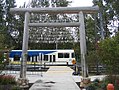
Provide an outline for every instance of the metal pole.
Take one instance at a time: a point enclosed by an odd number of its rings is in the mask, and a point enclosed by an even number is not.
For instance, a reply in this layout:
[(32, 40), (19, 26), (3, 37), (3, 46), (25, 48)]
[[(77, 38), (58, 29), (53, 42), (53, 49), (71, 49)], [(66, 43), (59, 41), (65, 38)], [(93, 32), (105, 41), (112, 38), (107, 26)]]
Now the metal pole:
[(56, 40), (56, 51), (58, 48), (58, 42)]
[(101, 9), (99, 13), (100, 21), (100, 25), (101, 35), (101, 39), (104, 40), (104, 34), (103, 23), (102, 14)]
[(80, 27), (79, 25), (80, 35), (80, 43), (81, 57), (81, 61), (82, 71), (82, 75), (85, 79), (87, 70), (86, 67), (86, 63), (85, 59), (86, 53), (86, 45), (85, 32), (85, 27), (84, 20), (84, 16), (82, 11), (80, 11), (79, 15), (79, 19)]
[[(101, 39), (104, 40), (104, 32), (103, 23), (103, 19), (102, 15), (103, 11), (103, 5), (101, 5), (99, 9), (99, 13), (100, 21), (100, 25), (101, 35)], [(102, 4), (102, 0), (98, 0), (101, 2)]]
[(25, 15), (24, 28), (23, 40), (22, 51), (22, 56), (21, 65), (20, 78), (26, 79), (24, 78), (26, 78), (26, 74), (27, 66), (26, 68), (27, 54), (28, 44), (29, 32), (28, 28), (30, 27), (28, 27), (29, 19), (30, 15), (29, 12), (26, 12)]

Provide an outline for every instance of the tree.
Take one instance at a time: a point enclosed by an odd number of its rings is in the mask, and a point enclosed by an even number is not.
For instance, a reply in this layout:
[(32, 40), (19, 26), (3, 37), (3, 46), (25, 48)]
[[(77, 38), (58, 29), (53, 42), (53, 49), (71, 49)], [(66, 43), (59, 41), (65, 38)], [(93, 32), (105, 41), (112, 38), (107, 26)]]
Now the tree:
[(99, 67), (100, 61), (98, 59), (97, 53), (97, 49), (98, 49), (97, 43), (100, 38), (99, 33), (98, 35), (99, 31), (97, 27), (97, 26), (99, 23), (98, 24), (97, 20), (96, 16), (97, 18), (96, 14), (91, 15), (87, 14), (89, 15), (86, 15), (85, 20), (86, 25), (85, 23), (86, 27), (86, 38), (87, 52), (87, 57), (86, 58), (89, 71), (91, 70), (92, 72), (92, 67), (96, 67), (96, 72), (97, 70), (96, 74), (99, 74), (98, 65)]
[(5, 39), (4, 34), (1, 34), (0, 32), (0, 50), (5, 48), (5, 43), (4, 45)]
[(116, 16), (114, 15), (119, 16), (119, 11), (118, 7), (119, 9), (119, 4), (118, 0), (104, 0), (106, 4), (106, 8), (107, 7), (109, 11), (107, 12), (109, 12), (112, 19), (113, 19), (113, 16)]
[(4, 28), (5, 22), (4, 17), (5, 19), (4, 15), (5, 11), (4, 10), (4, 4), (3, 0), (0, 0), (0, 32), (2, 32)]
[(87, 47), (87, 51), (90, 51), (95, 50), (95, 40), (97, 32), (96, 33), (95, 26), (95, 21), (94, 21), (92, 16), (90, 14), (88, 17), (88, 14), (85, 18), (86, 30), (86, 35)]
[(10, 12), (10, 8), (12, 8), (16, 7), (15, 2), (15, 0), (5, 0), (5, 7), (4, 5), (5, 11), (5, 16), (4, 14), (5, 18), (5, 26), (6, 24), (5, 33), (5, 40), (6, 38), (5, 42), (8, 46), (7, 47), (9, 48), (13, 46), (14, 46), (15, 42), (14, 34), (15, 35), (14, 33), (17, 32), (17, 27), (16, 23), (17, 21), (16, 16), (11, 14)]
[(119, 62), (119, 42), (118, 41), (119, 37), (118, 39), (119, 35), (118, 33), (116, 36), (112, 38), (108, 38), (104, 40), (99, 43), (99, 49), (98, 54), (100, 58), (100, 59), (105, 66), (106, 64), (106, 70), (108, 75), (115, 75), (119, 74), (118, 70), (119, 66), (118, 64)]
[(113, 35), (118, 32), (119, 26), (119, 25), (116, 24), (118, 24), (119, 16), (119, 12), (118, 7), (119, 9), (119, 3), (118, 5), (119, 2), (116, 0), (93, 0), (94, 4), (94, 5), (98, 5), (101, 9), (102, 7), (102, 13), (103, 17), (102, 15), (103, 21), (103, 25), (105, 38), (108, 37), (110, 37), (110, 35)]
[[(116, 0), (104, 0), (105, 2), (106, 13), (108, 17), (108, 23), (107, 24), (109, 28), (112, 33), (110, 34), (115, 35), (115, 33), (117, 33), (119, 29), (119, 23), (118, 25), (119, 15), (119, 9), (118, 11), (119, 6), (119, 2)], [(106, 15), (105, 16), (106, 18)]]
[[(24, 22), (25, 18), (24, 17), (24, 13), (20, 13), (22, 14), (16, 15), (17, 16), (17, 20), (16, 25), (17, 26), (16, 29), (18, 33), (19, 34), (15, 37), (14, 38), (16, 43), (14, 49), (19, 50), (23, 49), (22, 48), (23, 35), (24, 27)], [(24, 4), (18, 8), (26, 8), (30, 6), (28, 5), (27, 5), (24, 1)]]
[(5, 46), (5, 42), (4, 44), (5, 40), (5, 36), (4, 33), (5, 35), (4, 29), (5, 31), (5, 20), (4, 13), (5, 15), (4, 6), (4, 1), (2, 0), (0, 0), (0, 49), (3, 49)]

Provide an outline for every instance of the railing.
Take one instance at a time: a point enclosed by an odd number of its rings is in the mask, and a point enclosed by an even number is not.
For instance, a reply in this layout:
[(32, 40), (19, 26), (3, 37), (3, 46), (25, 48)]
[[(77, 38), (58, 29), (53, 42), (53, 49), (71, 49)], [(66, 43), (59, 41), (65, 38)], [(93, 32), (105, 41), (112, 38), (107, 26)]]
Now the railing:
[[(41, 72), (45, 72), (50, 68), (42, 65), (35, 64), (37, 65), (28, 65), (27, 68), (27, 72), (25, 73), (33, 75), (36, 74), (41, 74)], [(22, 66), (18, 65), (7, 65), (5, 69), (2, 73), (3, 74), (19, 74), (20, 72), (20, 67)]]
[[(52, 63), (45, 63), (41, 65), (42, 64), (35, 64), (29, 65), (31, 64), (27, 65), (27, 74), (41, 74), (41, 72), (46, 72), (49, 68), (49, 66), (56, 65), (58, 65), (54, 62), (50, 62)], [(19, 74), (20, 72), (20, 68), (21, 66), (17, 64), (16, 65), (14, 64), (15, 65), (10, 64), (12, 65), (7, 65), (5, 69), (2, 73), (5, 74)], [(104, 74), (106, 70), (106, 68), (102, 66), (97, 66), (99, 67), (95, 66), (91, 66), (89, 67), (88, 68), (88, 73), (91, 74)], [(80, 64), (75, 64), (77, 65), (71, 66), (67, 65), (70, 67), (73, 69), (75, 69), (73, 70), (77, 72), (75, 73), (81, 74), (81, 69), (82, 71), (81, 66)]]
[[(100, 66), (92, 66), (88, 67), (88, 73), (90, 74), (94, 74), (98, 75), (101, 74), (105, 74), (106, 70), (106, 67), (102, 66), (98, 65)], [(79, 64), (77, 64), (73, 66), (72, 69), (74, 69), (76, 75), (77, 74), (81, 74), (82, 72), (81, 73), (82, 68), (81, 70), (81, 65)]]

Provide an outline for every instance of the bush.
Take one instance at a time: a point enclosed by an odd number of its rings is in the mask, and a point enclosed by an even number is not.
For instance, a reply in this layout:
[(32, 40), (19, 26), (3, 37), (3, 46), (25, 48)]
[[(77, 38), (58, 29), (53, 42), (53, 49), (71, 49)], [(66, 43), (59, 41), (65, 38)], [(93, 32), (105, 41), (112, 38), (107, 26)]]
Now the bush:
[(11, 75), (0, 75), (0, 90), (21, 90), (19, 86), (17, 84), (15, 77)]
[(103, 82), (105, 86), (106, 89), (106, 86), (110, 83), (112, 83), (114, 85), (115, 89), (115, 90), (119, 90), (119, 76), (117, 75), (113, 75), (109, 76), (106, 76), (104, 80), (103, 81)]
[(100, 80), (98, 79), (96, 79), (92, 82), (91, 83), (86, 89), (87, 90), (96, 90), (100, 88)]
[(16, 84), (16, 80), (14, 76), (10, 75), (0, 75), (0, 85), (12, 84)]
[(114, 85), (115, 90), (119, 90), (119, 76), (113, 76), (115, 75), (111, 76), (107, 76), (101, 81), (100, 81), (97, 79), (96, 79), (92, 82), (91, 83), (86, 89), (87, 90), (106, 90), (107, 89), (107, 85), (110, 83)]
[(13, 85), (12, 90), (20, 90), (22, 89), (18, 86), (14, 86)]

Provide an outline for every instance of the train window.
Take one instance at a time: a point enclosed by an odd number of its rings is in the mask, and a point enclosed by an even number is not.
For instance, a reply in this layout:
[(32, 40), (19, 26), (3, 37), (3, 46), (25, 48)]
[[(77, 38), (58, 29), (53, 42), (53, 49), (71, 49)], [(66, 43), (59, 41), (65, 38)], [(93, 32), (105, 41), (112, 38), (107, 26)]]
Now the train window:
[(14, 55), (14, 61), (19, 61), (20, 59), (19, 55)]
[(34, 62), (34, 56), (32, 56), (32, 62)]
[(48, 55), (44, 55), (44, 61), (48, 61)]
[(52, 55), (50, 55), (50, 62), (52, 62)]
[(73, 59), (75, 57), (74, 53), (72, 53), (71, 56)]
[(58, 53), (58, 58), (63, 58), (63, 53)]
[(69, 53), (64, 53), (64, 58), (69, 58)]
[(37, 56), (35, 56), (35, 62), (37, 62)]
[(30, 61), (30, 56), (28, 54), (27, 61)]

